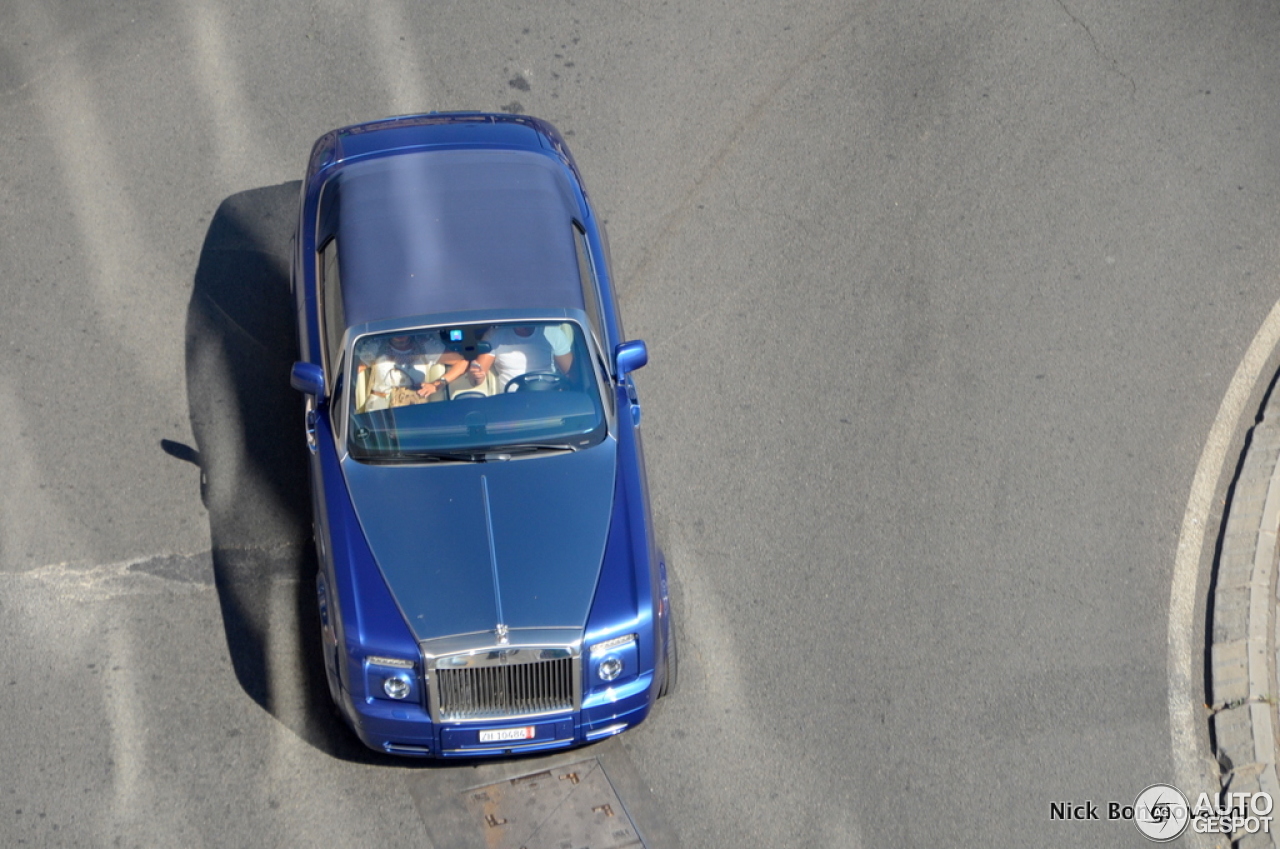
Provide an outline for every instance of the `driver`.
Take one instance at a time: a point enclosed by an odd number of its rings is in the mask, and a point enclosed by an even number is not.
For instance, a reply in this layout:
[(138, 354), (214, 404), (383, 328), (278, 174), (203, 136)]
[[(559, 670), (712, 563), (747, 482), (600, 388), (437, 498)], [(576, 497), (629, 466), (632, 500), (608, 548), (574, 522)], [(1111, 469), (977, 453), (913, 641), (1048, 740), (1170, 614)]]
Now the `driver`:
[(549, 324), (541, 325), (528, 324), (524, 325), (502, 325), (489, 330), (482, 338), (492, 346), (491, 352), (478, 355), (469, 365), (467, 373), (473, 385), (480, 386), (490, 369), (494, 370), (499, 392), (505, 391), (507, 384), (518, 375), (534, 372), (569, 374), (573, 362), (571, 326), (564, 324)]

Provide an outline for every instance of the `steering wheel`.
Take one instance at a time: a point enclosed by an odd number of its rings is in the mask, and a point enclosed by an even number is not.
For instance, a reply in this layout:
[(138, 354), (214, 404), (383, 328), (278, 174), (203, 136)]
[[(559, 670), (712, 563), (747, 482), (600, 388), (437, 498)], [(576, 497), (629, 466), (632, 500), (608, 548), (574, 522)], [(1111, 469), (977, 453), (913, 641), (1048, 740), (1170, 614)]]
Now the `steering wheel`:
[(535, 391), (561, 391), (568, 387), (570, 380), (561, 374), (549, 372), (528, 372), (514, 377), (507, 383), (504, 392), (512, 392), (524, 390)]

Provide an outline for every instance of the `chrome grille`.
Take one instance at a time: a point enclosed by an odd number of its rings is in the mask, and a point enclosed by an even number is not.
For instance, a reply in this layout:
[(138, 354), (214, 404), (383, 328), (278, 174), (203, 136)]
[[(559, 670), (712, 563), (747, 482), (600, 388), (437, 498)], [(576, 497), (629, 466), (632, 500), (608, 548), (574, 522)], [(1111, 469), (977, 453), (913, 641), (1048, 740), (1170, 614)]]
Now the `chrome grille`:
[(436, 669), (435, 676), (440, 720), (458, 721), (534, 715), (574, 709), (574, 657), (561, 657), (553, 659), (456, 669)]

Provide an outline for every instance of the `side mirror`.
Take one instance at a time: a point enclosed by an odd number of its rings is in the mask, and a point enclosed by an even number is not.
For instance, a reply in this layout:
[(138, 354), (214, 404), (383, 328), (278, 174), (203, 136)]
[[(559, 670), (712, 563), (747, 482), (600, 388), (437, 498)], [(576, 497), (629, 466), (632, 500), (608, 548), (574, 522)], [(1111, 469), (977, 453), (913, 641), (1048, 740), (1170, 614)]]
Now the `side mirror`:
[(615, 347), (615, 362), (619, 377), (643, 367), (648, 361), (648, 354), (646, 344), (641, 340), (634, 340), (621, 343)]
[(306, 394), (314, 396), (318, 401), (323, 399), (325, 388), (325, 382), (323, 370), (320, 366), (307, 362), (295, 362), (292, 367), (290, 379), (291, 386), (295, 389)]

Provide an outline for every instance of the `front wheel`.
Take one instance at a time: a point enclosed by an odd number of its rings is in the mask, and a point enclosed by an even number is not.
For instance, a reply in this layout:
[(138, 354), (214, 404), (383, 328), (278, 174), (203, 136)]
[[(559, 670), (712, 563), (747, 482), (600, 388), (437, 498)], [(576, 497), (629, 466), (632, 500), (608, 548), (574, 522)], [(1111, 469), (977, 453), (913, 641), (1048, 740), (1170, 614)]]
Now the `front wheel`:
[(335, 630), (331, 621), (326, 588), (322, 576), (317, 575), (318, 614), (320, 622), (321, 637), (320, 641), (326, 679), (330, 695), (335, 707), (340, 705), (340, 691), (337, 650), (338, 642)]
[(665, 669), (663, 683), (658, 694), (658, 698), (663, 698), (675, 692), (678, 680), (678, 655), (676, 631), (676, 624), (674, 619), (671, 615), (670, 607), (668, 607), (668, 618), (667, 639), (665, 649)]

